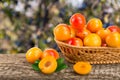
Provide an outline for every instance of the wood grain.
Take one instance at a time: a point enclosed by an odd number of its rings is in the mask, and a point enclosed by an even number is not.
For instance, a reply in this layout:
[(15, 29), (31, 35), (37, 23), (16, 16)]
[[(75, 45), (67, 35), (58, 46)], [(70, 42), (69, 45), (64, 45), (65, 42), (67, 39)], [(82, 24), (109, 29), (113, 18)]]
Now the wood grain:
[(32, 69), (31, 64), (28, 63), (25, 59), (25, 54), (0, 54), (0, 80), (120, 80), (120, 64), (109, 64), (105, 65), (107, 64), (101, 65), (93, 65), (93, 67), (91, 73), (87, 75), (79, 75), (74, 72), (72, 68), (73, 64), (69, 63), (66, 60), (66, 64), (68, 64), (69, 68), (66, 69), (59, 72), (54, 73), (49, 75), (46, 75), (40, 72), (37, 72)]

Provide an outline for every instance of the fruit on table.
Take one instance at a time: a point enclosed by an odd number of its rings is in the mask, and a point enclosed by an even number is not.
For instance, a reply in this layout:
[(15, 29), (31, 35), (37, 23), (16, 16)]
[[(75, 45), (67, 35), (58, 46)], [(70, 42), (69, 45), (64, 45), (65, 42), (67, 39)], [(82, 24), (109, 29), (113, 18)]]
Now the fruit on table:
[(119, 47), (120, 49), (120, 33), (116, 32), (114, 32), (110, 34), (106, 37), (106, 42), (108, 46), (113, 47)]
[(64, 41), (70, 39), (72, 36), (73, 35), (70, 27), (66, 24), (59, 24), (54, 28), (53, 32), (55, 37), (55, 39), (62, 41)]
[(54, 49), (50, 48), (49, 49), (45, 49), (43, 52), (42, 58), (46, 57), (47, 56), (52, 56), (56, 59), (60, 58), (59, 57), (59, 53)]
[(73, 28), (77, 30), (81, 30), (85, 27), (86, 23), (86, 19), (85, 18), (82, 14), (78, 13), (76, 13), (72, 15), (70, 19), (70, 26), (71, 24)]
[(87, 35), (84, 39), (83, 42), (85, 47), (86, 46), (99, 47), (100, 47), (102, 42), (100, 37), (96, 34), (94, 33), (90, 33), (92, 34)]
[(101, 29), (102, 29), (103, 24), (102, 23), (100, 19), (96, 18), (93, 18), (89, 20), (87, 24), (87, 29), (91, 31), (89, 32), (93, 32), (94, 33)]
[(83, 40), (87, 35), (91, 33), (90, 31), (85, 28), (81, 31), (78, 31), (76, 32), (76, 36)]
[(42, 59), (38, 65), (41, 71), (42, 72), (46, 74), (50, 74), (54, 72), (55, 71), (57, 67), (57, 63), (56, 59), (52, 56), (46, 56), (46, 57)]
[(26, 60), (31, 63), (33, 63), (37, 60), (39, 60), (42, 56), (43, 53), (42, 50), (37, 47), (32, 47), (34, 48), (30, 48), (26, 53)]
[(102, 39), (102, 43), (105, 43), (105, 40), (108, 35), (112, 33), (111, 32), (109, 29), (100, 29), (102, 30), (98, 30), (97, 33), (100, 37)]
[(91, 71), (92, 67), (89, 62), (77, 62), (77, 63), (73, 65), (73, 69), (76, 73), (85, 75), (86, 74), (87, 74)]
[(74, 38), (76, 37), (72, 38), (71, 38), (65, 42), (71, 45), (78, 46), (78, 47), (83, 46), (83, 43), (81, 39), (79, 38)]
[(119, 32), (120, 34), (120, 28), (118, 26), (112, 25), (114, 26), (108, 26), (107, 28), (112, 32)]

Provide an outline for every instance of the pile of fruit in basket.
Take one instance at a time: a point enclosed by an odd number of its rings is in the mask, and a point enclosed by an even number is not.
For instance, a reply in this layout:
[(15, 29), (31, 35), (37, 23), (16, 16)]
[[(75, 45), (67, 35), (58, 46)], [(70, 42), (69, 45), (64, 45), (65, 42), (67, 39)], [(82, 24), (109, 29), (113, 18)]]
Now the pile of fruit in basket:
[(103, 27), (102, 21), (98, 18), (94, 18), (90, 19), (86, 24), (86, 21), (85, 16), (80, 13), (76, 13), (72, 15), (69, 21), (70, 23), (70, 25), (63, 23), (58, 24), (54, 29), (54, 31), (53, 32), (56, 40), (64, 42), (67, 44), (80, 47), (82, 46), (93, 47), (118, 47), (116, 48), (120, 47), (120, 29), (119, 27), (115, 25), (109, 26), (106, 28)]

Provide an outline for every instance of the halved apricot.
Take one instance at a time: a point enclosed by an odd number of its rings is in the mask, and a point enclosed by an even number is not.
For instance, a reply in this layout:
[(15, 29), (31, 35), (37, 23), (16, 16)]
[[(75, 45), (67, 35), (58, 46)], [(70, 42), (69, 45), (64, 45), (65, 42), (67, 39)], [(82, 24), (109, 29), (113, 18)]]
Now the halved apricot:
[(79, 74), (84, 74), (82, 75), (87, 74), (91, 71), (91, 69), (92, 67), (89, 62), (76, 62), (78, 63), (74, 64), (73, 68), (75, 72)]
[(52, 56), (46, 56), (46, 57), (42, 59), (38, 65), (41, 71), (46, 74), (50, 74), (54, 72), (55, 71), (57, 67), (57, 63), (56, 59)]

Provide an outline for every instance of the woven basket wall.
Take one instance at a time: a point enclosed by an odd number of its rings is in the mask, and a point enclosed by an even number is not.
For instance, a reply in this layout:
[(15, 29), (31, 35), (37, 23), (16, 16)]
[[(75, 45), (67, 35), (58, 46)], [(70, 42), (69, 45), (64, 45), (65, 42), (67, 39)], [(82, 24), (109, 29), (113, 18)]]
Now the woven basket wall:
[(74, 63), (80, 61), (87, 61), (91, 63), (92, 64), (105, 64), (116, 63), (120, 63), (120, 48), (105, 47), (80, 47), (72, 46), (60, 41), (56, 40), (55, 40), (57, 44), (64, 56), (66, 60), (72, 63)]

